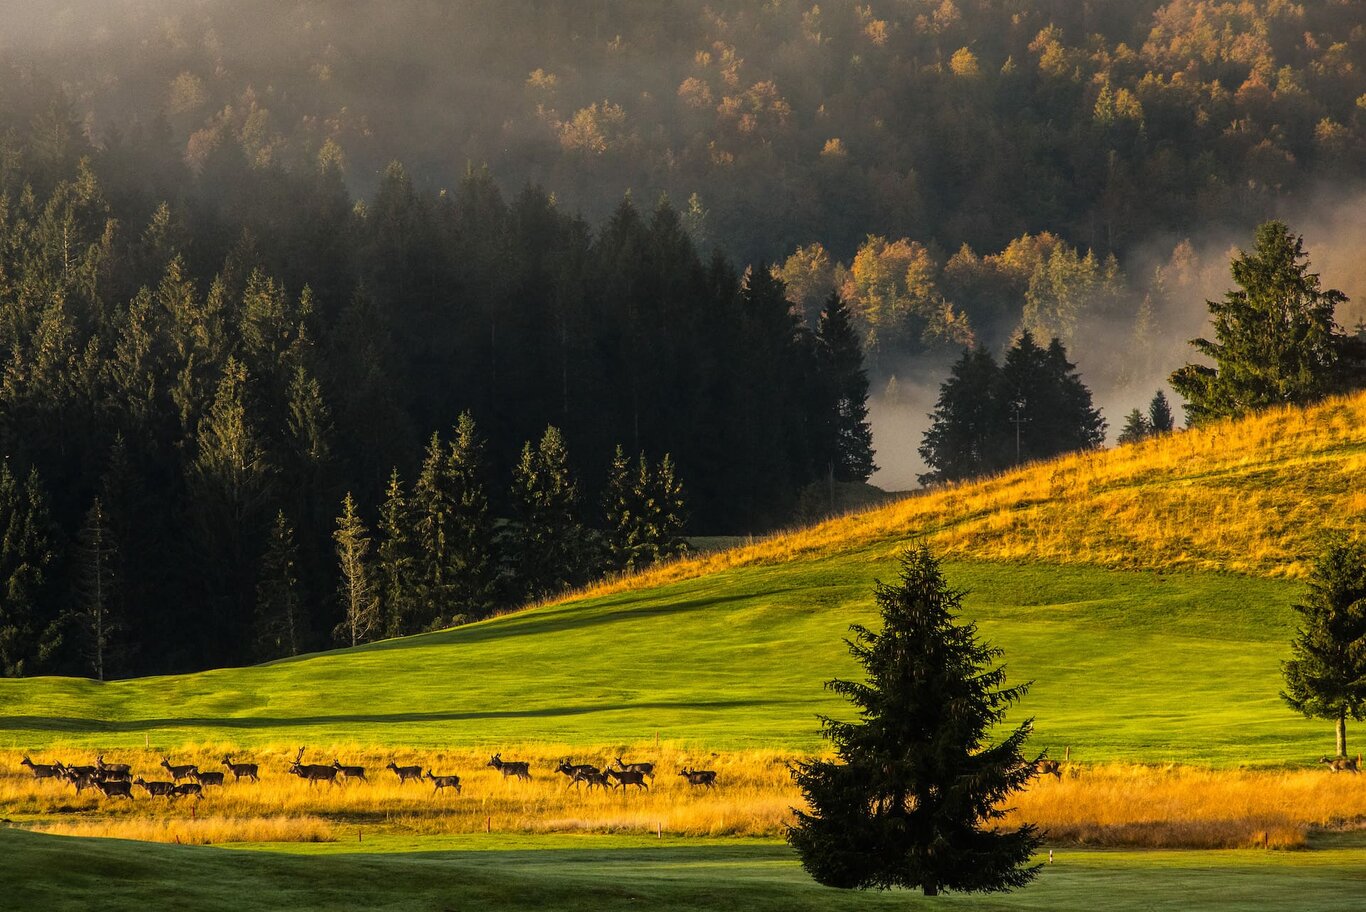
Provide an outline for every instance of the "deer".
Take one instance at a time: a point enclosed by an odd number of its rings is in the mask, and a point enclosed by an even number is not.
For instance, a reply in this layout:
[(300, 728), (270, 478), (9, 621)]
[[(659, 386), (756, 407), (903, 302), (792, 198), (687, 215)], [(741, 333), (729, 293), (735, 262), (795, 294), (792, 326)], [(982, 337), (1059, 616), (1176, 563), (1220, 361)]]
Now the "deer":
[(197, 783), (202, 786), (223, 786), (225, 781), (225, 774), (221, 771), (201, 771), (196, 767), (191, 774), (191, 778)]
[(61, 763), (53, 764), (35, 764), (26, 754), (21, 761), (20, 765), (29, 768), (35, 780), (41, 779), (62, 778), (61, 767)]
[(1331, 759), (1325, 756), (1321, 758), (1319, 762), (1326, 764), (1332, 773), (1344, 771), (1350, 772), (1355, 774), (1359, 773), (1359, 758), (1347, 758), (1343, 757)]
[(524, 761), (502, 761), (500, 754), (495, 754), (487, 765), (498, 770), (504, 778), (513, 777), (523, 780), (530, 780), (529, 764)]
[(647, 762), (625, 763), (621, 757), (617, 756), (615, 759), (619, 769), (627, 771), (634, 771), (642, 773), (653, 781), (655, 774), (655, 764), (652, 762)]
[(111, 782), (116, 781), (131, 782), (133, 777), (129, 771), (96, 770), (95, 778), (101, 781)]
[(637, 770), (621, 770), (609, 769), (604, 772), (605, 777), (617, 780), (624, 794), (627, 785), (635, 785), (639, 789), (648, 790), (649, 786), (645, 781), (645, 774)]
[(254, 763), (234, 763), (229, 755), (225, 755), (222, 761), (223, 765), (234, 775), (234, 781), (240, 781), (244, 776), (255, 782), (259, 781), (258, 770), (258, 764)]
[(103, 774), (128, 774), (132, 771), (130, 765), (120, 763), (116, 764), (106, 763), (102, 754), (97, 756), (97, 769)]
[(175, 782), (179, 783), (183, 779), (190, 779), (197, 770), (197, 765), (193, 764), (181, 765), (172, 765), (167, 757), (162, 756), (161, 766), (167, 770)]
[(60, 774), (69, 779), (79, 776), (85, 776), (94, 777), (98, 772), (98, 767), (86, 765), (74, 766), (67, 766), (58, 761), (56, 766)]
[(685, 767), (678, 774), (686, 778), (690, 786), (704, 786), (709, 789), (715, 788), (716, 775), (716, 771), (689, 769)]
[(1035, 776), (1052, 775), (1059, 780), (1061, 779), (1061, 765), (1059, 761), (1040, 758), (1033, 763)]
[(410, 780), (420, 780), (424, 777), (421, 766), (398, 766), (392, 759), (385, 768), (393, 770), (399, 778), (401, 784), (405, 783)]
[(341, 775), (344, 780), (349, 781), (353, 779), (368, 782), (366, 775), (366, 768), (362, 766), (345, 766), (340, 764), (338, 759), (334, 758), (334, 767)]
[(121, 797), (132, 801), (131, 782), (122, 780), (103, 780), (97, 779), (94, 783), (100, 790), (106, 798)]
[(68, 780), (75, 789), (78, 795), (82, 793), (87, 789), (97, 787), (101, 780), (89, 775), (68, 776)]
[(132, 783), (147, 791), (149, 796), (167, 797), (171, 797), (171, 792), (177, 787), (173, 782), (161, 781), (153, 781), (149, 782), (138, 776)]
[(461, 794), (461, 788), (460, 777), (457, 775), (434, 775), (430, 769), (427, 769), (425, 777), (433, 782), (434, 786), (434, 795), (446, 788), (453, 788), (457, 794)]
[(193, 795), (197, 800), (202, 800), (203, 794), (202, 786), (197, 783), (189, 782), (191, 783), (173, 784), (171, 789), (167, 794), (168, 799), (173, 799)]
[(589, 791), (594, 787), (602, 787), (604, 790), (612, 786), (606, 772), (593, 769), (581, 770), (576, 776), (576, 781), (587, 783)]
[(566, 788), (570, 785), (576, 785), (588, 780), (588, 774), (596, 774), (600, 772), (597, 767), (589, 764), (570, 764), (567, 758), (559, 764), (554, 771), (568, 776), (568, 782)]
[(325, 781), (332, 785), (336, 785), (338, 770), (334, 765), (319, 765), (311, 764), (305, 765), (300, 763), (305, 749), (301, 747), (289, 769), (289, 772), (307, 781), (311, 786), (321, 781)]

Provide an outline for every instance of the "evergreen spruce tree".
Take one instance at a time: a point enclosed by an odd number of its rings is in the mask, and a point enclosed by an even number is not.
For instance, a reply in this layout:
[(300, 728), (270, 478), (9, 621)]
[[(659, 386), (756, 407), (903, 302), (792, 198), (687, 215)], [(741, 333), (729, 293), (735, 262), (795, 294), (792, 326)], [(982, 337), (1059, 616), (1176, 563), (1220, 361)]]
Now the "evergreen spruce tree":
[(651, 480), (652, 496), (656, 518), (654, 523), (656, 528), (655, 560), (664, 560), (687, 553), (688, 545), (684, 533), (687, 523), (685, 494), (682, 483), (678, 478), (672, 456), (666, 453), (660, 461)]
[(1148, 418), (1138, 408), (1134, 408), (1126, 417), (1125, 425), (1118, 437), (1118, 443), (1125, 444), (1139, 441), (1151, 435), (1153, 431)]
[(876, 469), (867, 404), (869, 384), (863, 361), (863, 352), (848, 308), (838, 292), (832, 292), (821, 313), (818, 334), (820, 366), (829, 389), (831, 434), (828, 443), (827, 460), (835, 480), (865, 482)]
[(299, 655), (308, 626), (304, 615), (298, 575), (298, 557), (294, 533), (282, 509), (277, 514), (269, 533), (257, 590), (256, 626), (257, 655), (263, 660)]
[(609, 469), (604, 499), (605, 528), (604, 532), (607, 566), (617, 572), (629, 572), (641, 564), (640, 558), (643, 506), (640, 495), (641, 488), (632, 470), (632, 461), (625, 456), (622, 446), (617, 444)]
[(511, 556), (516, 587), (525, 598), (540, 598), (557, 592), (584, 580), (586, 567), (585, 532), (578, 519), (578, 487), (569, 470), (567, 449), (560, 431), (551, 425), (536, 448), (526, 442), (513, 474), (512, 500), (517, 519), (514, 530)]
[(441, 623), (455, 623), (478, 620), (488, 616), (497, 605), (497, 563), (494, 548), (494, 530), (484, 478), (487, 469), (484, 443), (470, 414), (466, 412), (459, 416), (445, 464), (446, 484), (451, 512), (447, 532), (448, 585), (446, 609), (438, 616)]
[(53, 540), (55, 534), (44, 493), (35, 468), (22, 484), (12, 473), (7, 460), (0, 460), (0, 675), (19, 676), (31, 673), (40, 665), (52, 643), (45, 598), (49, 569), (56, 558)]
[(808, 872), (821, 884), (843, 888), (921, 888), (924, 893), (1001, 891), (1023, 886), (1038, 874), (1030, 859), (1040, 841), (1033, 824), (1011, 829), (990, 827), (1006, 815), (1000, 803), (1031, 780), (1035, 767), (1021, 753), (1032, 724), (1027, 720), (995, 744), (989, 742), (990, 731), (1026, 693), (1027, 685), (1005, 686), (1005, 668), (993, 665), (1002, 652), (978, 641), (975, 624), (956, 622), (962, 594), (947, 586), (937, 561), (923, 545), (902, 556), (899, 586), (876, 585), (876, 598), (884, 625), (878, 633), (855, 624), (849, 649), (867, 673), (864, 682), (833, 680), (826, 687), (853, 702), (862, 721), (851, 723), (822, 718), (826, 737), (834, 744), (837, 760), (811, 760), (795, 764), (793, 774), (811, 810), (798, 812), (787, 836)]
[(413, 494), (410, 508), (415, 536), (415, 575), (417, 580), (414, 609), (407, 628), (409, 632), (426, 628), (442, 615), (450, 601), (449, 584), (450, 558), (448, 537), (452, 511), (453, 497), (449, 484), (446, 454), (439, 433), (434, 432), (429, 440)]
[(1162, 391), (1158, 390), (1149, 404), (1148, 413), (1148, 423), (1152, 433), (1157, 434), (1171, 433), (1174, 429), (1174, 419), (1167, 398)]
[(919, 451), (930, 471), (918, 477), (921, 484), (954, 481), (998, 470), (1009, 464), (1005, 451), (1008, 414), (998, 398), (1000, 370), (989, 351), (981, 347), (965, 349), (941, 387), (929, 429), (925, 433)]
[(91, 674), (102, 682), (111, 671), (116, 647), (115, 637), (121, 626), (117, 610), (117, 583), (115, 575), (117, 550), (101, 498), (96, 497), (86, 514), (78, 536), (78, 561), (77, 610), (74, 617), (82, 646)]
[(372, 588), (367, 560), (370, 542), (367, 531), (359, 516), (351, 493), (347, 492), (343, 500), (341, 513), (333, 536), (341, 574), (339, 598), (343, 611), (343, 618), (333, 632), (337, 640), (346, 645), (355, 646), (372, 640), (381, 628), (380, 604)]
[(391, 637), (407, 635), (419, 629), (415, 622), (418, 611), (418, 582), (415, 578), (416, 563), (410, 529), (412, 521), (409, 502), (405, 495), (397, 467), (394, 467), (388, 482), (377, 525), (378, 537), (376, 574), (386, 633)]
[(1291, 707), (1306, 716), (1335, 722), (1337, 756), (1347, 756), (1346, 719), (1360, 721), (1366, 718), (1366, 543), (1339, 538), (1330, 543), (1316, 561), (1309, 580), (1309, 591), (1303, 602), (1293, 606), (1301, 621), (1292, 644), (1292, 658), (1283, 663), (1285, 688), (1280, 695)]
[(1348, 342), (1334, 324), (1335, 308), (1347, 300), (1342, 291), (1321, 289), (1319, 275), (1310, 273), (1302, 237), (1293, 235), (1284, 223), (1272, 220), (1258, 227), (1253, 252), (1241, 251), (1232, 261), (1231, 272), (1238, 289), (1226, 292), (1222, 302), (1206, 301), (1213, 318), (1215, 341), (1199, 338), (1190, 343), (1214, 365), (1187, 364), (1173, 373), (1169, 382), (1185, 398), (1187, 415), (1193, 424), (1275, 405), (1308, 403), (1332, 392), (1343, 384), (1341, 359)]

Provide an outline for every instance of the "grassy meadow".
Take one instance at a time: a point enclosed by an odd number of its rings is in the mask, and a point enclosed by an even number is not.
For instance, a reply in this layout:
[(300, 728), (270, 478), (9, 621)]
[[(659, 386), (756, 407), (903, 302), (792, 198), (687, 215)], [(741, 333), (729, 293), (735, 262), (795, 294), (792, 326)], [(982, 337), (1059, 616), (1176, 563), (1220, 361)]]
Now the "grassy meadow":
[[(78, 909), (82, 888), (108, 894), (108, 908), (145, 907), (158, 890), (190, 889), (194, 908), (229, 908), (245, 892), (263, 908), (337, 908), (337, 898), (374, 908), (638, 908), (641, 903), (704, 909), (723, 901), (753, 909), (878, 908), (913, 897), (851, 896), (813, 887), (777, 839), (797, 801), (785, 763), (822, 748), (817, 714), (847, 715), (821, 682), (856, 673), (842, 640), (850, 623), (874, 621), (873, 580), (894, 577), (898, 552), (913, 540), (929, 541), (985, 637), (1004, 648), (1012, 681), (1034, 682), (1015, 720), (1034, 719), (1034, 748), (1072, 757), (1061, 780), (1042, 779), (1012, 802), (1018, 819), (1037, 821), (1066, 855), (1036, 886), (1009, 897), (961, 900), (968, 908), (1338, 908), (1363, 885), (1356, 832), (1366, 820), (1366, 777), (1330, 774), (1314, 761), (1333, 749), (1332, 725), (1296, 717), (1277, 698), (1296, 598), (1324, 521), (1360, 528), (1366, 502), (1366, 395), (1020, 469), (677, 563), (468, 627), (256, 666), (106, 683), (53, 677), (0, 682), (0, 816), (45, 835), (0, 831), (0, 871), (74, 851), (86, 862), (73, 879), (30, 877), (26, 905)], [(89, 762), (101, 751), (152, 779), (162, 753), (216, 770), (224, 752), (262, 763), (263, 782), (212, 789), (202, 802), (115, 801), (28, 779), (18, 760)], [(604, 764), (617, 754), (661, 764), (649, 793), (604, 795), (568, 790), (551, 769), (560, 758)], [(370, 784), (311, 788), (283, 771), (301, 744), (309, 761), (368, 765)], [(382, 766), (391, 759), (463, 776), (463, 794), (433, 796), (430, 784), (402, 786)], [(101, 888), (98, 872), (151, 870), (169, 863), (179, 872), (122, 892)], [(533, 761), (533, 783), (505, 782), (485, 765), (491, 753)], [(81, 839), (60, 843), (54, 835), (254, 846), (252, 853)], [(685, 765), (718, 770), (716, 792), (692, 791), (675, 773)], [(1360, 729), (1349, 725), (1349, 745), (1356, 753)]]

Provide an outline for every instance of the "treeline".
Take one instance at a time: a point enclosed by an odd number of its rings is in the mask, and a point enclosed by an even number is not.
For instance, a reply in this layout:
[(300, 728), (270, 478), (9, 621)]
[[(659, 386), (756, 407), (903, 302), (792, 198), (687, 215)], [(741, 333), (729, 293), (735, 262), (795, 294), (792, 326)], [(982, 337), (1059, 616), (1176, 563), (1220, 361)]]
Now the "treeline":
[[(761, 530), (788, 519), (804, 485), (830, 478), (865, 480), (872, 469), (862, 357), (842, 301), (831, 301), (831, 319), (806, 326), (766, 266), (740, 271), (719, 255), (704, 261), (667, 200), (642, 215), (628, 198), (597, 231), (533, 187), (506, 202), (487, 172), (471, 171), (451, 193), (422, 193), (396, 164), (371, 199), (353, 204), (336, 168), (326, 163), (308, 174), (253, 170), (231, 155), (187, 181), (159, 205), (114, 148), (86, 145), (72, 123), (60, 122), (71, 144), (54, 149), (37, 121), (0, 159), (0, 672), (96, 671), (95, 651), (108, 675), (207, 667), (327, 645), (345, 611), (337, 592), (336, 515), (348, 490), (356, 523), (377, 530), (375, 563), (364, 563), (388, 633), (481, 617), (491, 610), (676, 552), (683, 511), (692, 529), (715, 533)], [(555, 426), (563, 474), (573, 452), (573, 484), (560, 491), (554, 530), (543, 530), (547, 424)], [(678, 498), (686, 484), (686, 510), (672, 506), (664, 537), (640, 532), (639, 498)], [(462, 412), (478, 417), (480, 458), (453, 458), (464, 437), (447, 438)], [(487, 501), (485, 518), (466, 526), (476, 486)], [(393, 582), (400, 560), (412, 561), (412, 584)], [(636, 463), (624, 481), (617, 447)], [(556, 557), (564, 541), (580, 550)]]
[(696, 234), (748, 260), (773, 259), (817, 239), (845, 260), (868, 234), (921, 239), (945, 249), (1001, 250), (1013, 238), (1050, 229), (1078, 247), (1123, 254), (1156, 235), (1186, 236), (1211, 222), (1245, 229), (1318, 184), (1339, 188), (1366, 176), (1366, 122), (1358, 100), (1366, 93), (1366, 9), (1343, 0), (1151, 0), (1063, 3), (1052, 0), (928, 0), (757, 4), (743, 0), (680, 0), (666, 4), (565, 0), (486, 0), (393, 6), (378, 14), (371, 6), (259, 0), (186, 4), (170, 0), (58, 1), (34, 6), (0, 38), (5, 57), (68, 88), (72, 114), (101, 142), (117, 133), (139, 160), (201, 170), (230, 148), (256, 168), (306, 170), (321, 156), (344, 162), (349, 179), (368, 196), (390, 159), (408, 161), (423, 186), (452, 186), (467, 161), (486, 162), (514, 187), (529, 179), (557, 189), (566, 205), (602, 219), (628, 187), (689, 201)]

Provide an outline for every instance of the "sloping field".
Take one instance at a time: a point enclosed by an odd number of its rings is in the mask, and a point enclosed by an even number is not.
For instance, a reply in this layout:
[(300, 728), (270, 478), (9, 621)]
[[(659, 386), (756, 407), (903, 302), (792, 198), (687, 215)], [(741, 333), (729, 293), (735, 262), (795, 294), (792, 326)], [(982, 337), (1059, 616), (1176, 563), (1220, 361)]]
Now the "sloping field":
[(807, 750), (818, 747), (816, 713), (843, 711), (820, 690), (823, 679), (852, 671), (841, 640), (849, 623), (872, 619), (871, 580), (895, 574), (895, 554), (919, 536), (946, 557), (949, 580), (968, 591), (967, 612), (1006, 653), (1013, 677), (1036, 682), (1023, 710), (1037, 718), (1036, 745), (1083, 758), (1217, 763), (1305, 763), (1331, 747), (1330, 727), (1295, 717), (1278, 702), (1279, 661), (1285, 656), (1298, 583), (1324, 524), (1360, 524), (1366, 505), (1366, 395), (1303, 411), (1286, 410), (1110, 451), (1069, 457), (974, 484), (958, 486), (605, 586), (566, 600), (465, 628), (255, 667), (105, 684), (53, 678), (0, 682), (0, 745), (37, 750), (57, 745), (110, 747), (221, 741), (245, 745), (355, 742), (412, 746), (533, 741), (593, 745), (642, 744), (655, 738), (716, 749), (753, 746)]

